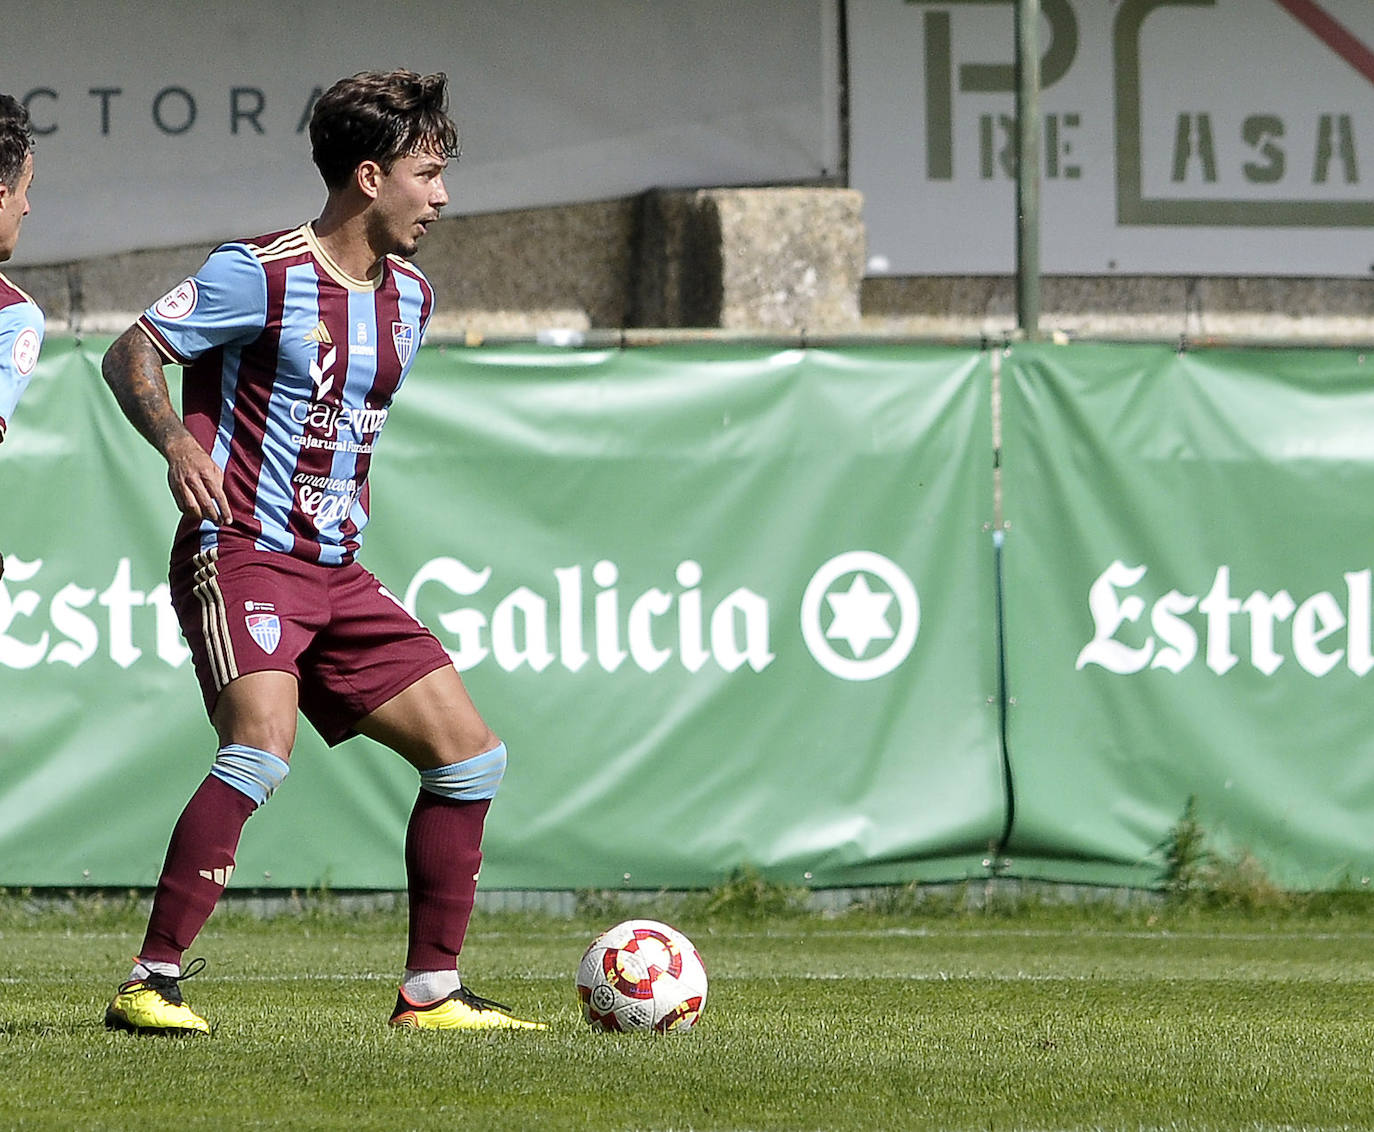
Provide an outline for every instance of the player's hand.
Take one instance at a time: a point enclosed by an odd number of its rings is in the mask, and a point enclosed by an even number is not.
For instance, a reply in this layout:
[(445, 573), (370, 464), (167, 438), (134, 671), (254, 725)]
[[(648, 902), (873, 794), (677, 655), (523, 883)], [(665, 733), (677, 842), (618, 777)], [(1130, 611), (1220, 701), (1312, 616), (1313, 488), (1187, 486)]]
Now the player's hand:
[(229, 503), (223, 487), (223, 472), (193, 438), (189, 434), (169, 445), (166, 454), (168, 462), (168, 482), (173, 497), (182, 513), (189, 517), (210, 521), (222, 526), (231, 522)]

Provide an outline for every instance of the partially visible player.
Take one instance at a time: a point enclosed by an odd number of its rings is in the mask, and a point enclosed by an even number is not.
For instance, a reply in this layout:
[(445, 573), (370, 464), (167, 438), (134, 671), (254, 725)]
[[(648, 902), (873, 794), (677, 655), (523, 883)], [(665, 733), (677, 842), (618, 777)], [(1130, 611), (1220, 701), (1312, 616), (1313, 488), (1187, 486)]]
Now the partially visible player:
[[(105, 354), (102, 371), (126, 416), (166, 459), (172, 495), (183, 514), (170, 557), (171, 592), (220, 749), (173, 830), (141, 949), (105, 1014), (107, 1027), (148, 1033), (206, 1033), (209, 1024), (185, 1004), (179, 985), (203, 964), (181, 962), (230, 880), (242, 827), (287, 776), (300, 710), (331, 746), (359, 732), (392, 748), (417, 769), (419, 791), (405, 837), (410, 926), (404, 976), (390, 1022), (423, 1029), (537, 1028), (463, 986), (456, 964), (473, 906), (485, 815), (506, 768), (507, 749), (479, 715), (445, 649), (355, 560), (368, 516), (371, 456), (433, 309), (433, 289), (407, 258), (448, 201), (443, 172), (458, 150), (456, 129), (447, 112), (444, 74), (362, 73), (330, 86), (311, 112), (311, 151), (328, 193), (319, 218), (294, 229), (220, 246), (196, 273), (153, 305)], [(181, 417), (172, 408), (162, 367), (183, 365)]]
[[(36, 368), (45, 327), (43, 313), (30, 297), (0, 274), (0, 444), (4, 440), (9, 421)], [(0, 94), (0, 263), (9, 260), (14, 253), (23, 219), (30, 210), (28, 193), (33, 177), (33, 134), (28, 114), (23, 106), (11, 96)], [(3, 574), (3, 559), (0, 555), (0, 578)]]

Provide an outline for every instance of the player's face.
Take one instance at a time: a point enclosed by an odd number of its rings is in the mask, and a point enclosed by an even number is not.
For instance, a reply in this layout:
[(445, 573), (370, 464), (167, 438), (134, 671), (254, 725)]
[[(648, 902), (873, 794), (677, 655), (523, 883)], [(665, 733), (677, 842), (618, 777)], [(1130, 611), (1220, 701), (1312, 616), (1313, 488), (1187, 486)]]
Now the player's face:
[(373, 245), (378, 251), (410, 256), (417, 250), (418, 242), (449, 200), (443, 176), (447, 166), (446, 160), (432, 152), (422, 151), (400, 158), (389, 172), (381, 175), (375, 200), (371, 212)]
[(0, 185), (0, 261), (8, 260), (14, 252), (23, 218), (30, 210), (28, 190), (33, 178), (33, 154), (28, 153), (20, 173), (13, 186)]

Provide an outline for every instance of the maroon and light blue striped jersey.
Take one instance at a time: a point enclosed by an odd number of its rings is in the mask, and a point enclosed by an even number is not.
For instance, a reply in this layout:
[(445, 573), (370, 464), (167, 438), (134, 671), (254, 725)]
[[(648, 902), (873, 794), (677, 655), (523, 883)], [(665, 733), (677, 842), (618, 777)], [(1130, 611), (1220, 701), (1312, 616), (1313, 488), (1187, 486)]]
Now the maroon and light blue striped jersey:
[(0, 274), (0, 442), (4, 439), (8, 423), (37, 366), (45, 327), (44, 317), (39, 307), (27, 294)]
[(219, 246), (197, 272), (150, 307), (137, 321), (167, 359), (185, 367), (182, 387), (183, 419), (191, 432), (221, 468), (234, 521), (222, 528), (209, 521), (184, 520), (177, 541), (196, 538), (192, 553), (210, 549), (226, 538), (249, 539), (258, 547), (329, 565), (351, 563), (359, 548), (368, 516), (367, 477), (372, 455), (394, 396), (409, 369), (433, 308), (433, 290), (419, 269), (399, 257), (387, 256), (375, 281), (350, 278), (324, 252), (308, 224), (293, 230)]

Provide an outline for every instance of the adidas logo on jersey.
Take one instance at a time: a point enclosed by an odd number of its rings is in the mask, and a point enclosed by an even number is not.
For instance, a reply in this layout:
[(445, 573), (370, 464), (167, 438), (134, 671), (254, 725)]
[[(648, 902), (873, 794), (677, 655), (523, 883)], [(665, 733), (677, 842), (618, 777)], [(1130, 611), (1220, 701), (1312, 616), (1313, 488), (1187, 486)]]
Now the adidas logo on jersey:
[(332, 345), (332, 338), (323, 320), (320, 320), (312, 331), (305, 336), (303, 341), (308, 342), (314, 342), (323, 345)]
[(222, 887), (227, 886), (235, 866), (231, 864), (225, 867), (208, 870), (199, 870), (199, 875), (203, 878), (209, 880)]

